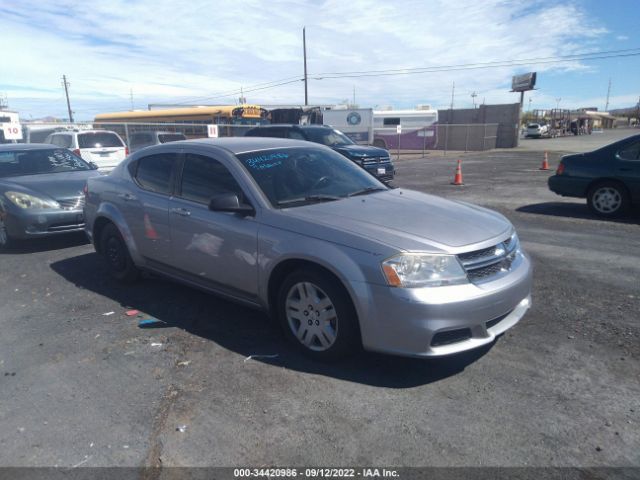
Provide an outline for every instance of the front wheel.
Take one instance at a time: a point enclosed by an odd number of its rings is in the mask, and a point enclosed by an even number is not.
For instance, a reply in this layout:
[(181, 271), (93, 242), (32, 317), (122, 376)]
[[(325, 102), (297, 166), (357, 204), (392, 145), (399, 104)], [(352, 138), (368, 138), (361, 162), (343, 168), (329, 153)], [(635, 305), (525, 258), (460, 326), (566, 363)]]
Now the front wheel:
[(627, 211), (630, 202), (627, 190), (620, 184), (616, 182), (606, 181), (597, 184), (588, 191), (587, 202), (588, 206), (592, 212), (599, 216), (613, 218), (621, 215)]
[(0, 215), (0, 250), (2, 250), (10, 248), (14, 242), (13, 238), (10, 235), (4, 219)]
[(111, 276), (122, 282), (129, 283), (135, 281), (139, 276), (139, 271), (134, 264), (132, 260), (125, 242), (117, 227), (113, 224), (107, 224), (104, 228), (101, 234), (101, 240), (100, 244), (102, 253), (107, 265), (108, 270)]
[(333, 360), (352, 354), (359, 346), (359, 332), (357, 316), (350, 299), (342, 286), (333, 278), (321, 271), (313, 269), (301, 269), (287, 276), (280, 288), (278, 299), (278, 318), (286, 337), (306, 354), (319, 360)]

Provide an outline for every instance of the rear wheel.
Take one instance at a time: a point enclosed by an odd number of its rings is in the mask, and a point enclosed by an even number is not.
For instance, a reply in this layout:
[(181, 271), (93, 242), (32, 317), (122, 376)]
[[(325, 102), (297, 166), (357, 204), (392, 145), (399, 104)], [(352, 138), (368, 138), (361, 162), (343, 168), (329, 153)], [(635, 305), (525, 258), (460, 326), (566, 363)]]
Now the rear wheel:
[(4, 218), (0, 217), (0, 250), (10, 248), (14, 242), (14, 239), (10, 235), (7, 228)]
[(357, 314), (345, 290), (335, 279), (320, 270), (310, 269), (301, 269), (290, 274), (281, 285), (278, 298), (278, 318), (286, 337), (307, 355), (320, 360), (334, 360), (352, 353), (358, 346), (359, 334)]
[(139, 276), (139, 271), (132, 260), (125, 242), (117, 227), (113, 224), (108, 224), (103, 229), (101, 235), (101, 250), (111, 276), (120, 281), (128, 283), (136, 280)]
[(621, 215), (627, 211), (630, 202), (628, 193), (625, 187), (617, 182), (609, 181), (605, 181), (597, 184), (588, 191), (587, 202), (588, 206), (593, 213), (600, 216), (613, 218)]

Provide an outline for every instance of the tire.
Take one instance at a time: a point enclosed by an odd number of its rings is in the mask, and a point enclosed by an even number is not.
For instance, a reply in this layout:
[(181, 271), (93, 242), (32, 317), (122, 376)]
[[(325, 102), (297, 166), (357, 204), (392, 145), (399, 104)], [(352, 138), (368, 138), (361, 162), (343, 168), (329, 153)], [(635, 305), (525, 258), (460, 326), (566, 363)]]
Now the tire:
[(11, 237), (9, 233), (5, 221), (4, 223), (4, 218), (0, 217), (0, 250), (6, 250), (11, 248), (15, 244), (15, 240)]
[(628, 192), (622, 184), (612, 181), (604, 181), (598, 183), (589, 189), (587, 197), (587, 203), (590, 210), (596, 215), (607, 218), (614, 218), (622, 215), (627, 212), (630, 204), (630, 200)]
[(117, 280), (124, 283), (131, 283), (138, 279), (140, 272), (134, 264), (132, 260), (125, 242), (119, 230), (114, 224), (110, 223), (103, 228), (100, 238), (101, 251), (106, 263), (110, 275)]
[(319, 270), (307, 268), (292, 272), (286, 277), (279, 290), (277, 308), (277, 317), (286, 338), (300, 349), (306, 355), (321, 361), (333, 361), (348, 356), (359, 349), (360, 337), (357, 315), (350, 299), (344, 288), (334, 278)]

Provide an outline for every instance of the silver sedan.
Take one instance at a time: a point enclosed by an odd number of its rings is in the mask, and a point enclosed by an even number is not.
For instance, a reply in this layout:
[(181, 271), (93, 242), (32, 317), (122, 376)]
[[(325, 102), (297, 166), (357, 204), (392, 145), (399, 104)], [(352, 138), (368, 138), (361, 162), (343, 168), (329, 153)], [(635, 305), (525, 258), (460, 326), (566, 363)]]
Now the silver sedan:
[(57, 235), (84, 230), (83, 206), (84, 202), (83, 189), (88, 178), (99, 175), (95, 167), (84, 161), (69, 150), (46, 144), (11, 144), (0, 146), (0, 249), (8, 247), (24, 239)]
[(89, 179), (85, 211), (87, 233), (114, 277), (124, 282), (136, 279), (140, 270), (149, 270), (265, 311), (277, 318), (286, 336), (306, 353), (322, 360), (342, 356), (361, 346), (368, 350), (418, 357), (435, 357), (464, 351), (489, 343), (520, 320), (530, 306), (532, 267), (510, 222), (504, 216), (486, 209), (409, 190), (389, 188), (357, 165), (327, 147), (300, 141), (262, 138), (231, 138), (177, 142), (147, 149), (130, 156), (109, 175)]

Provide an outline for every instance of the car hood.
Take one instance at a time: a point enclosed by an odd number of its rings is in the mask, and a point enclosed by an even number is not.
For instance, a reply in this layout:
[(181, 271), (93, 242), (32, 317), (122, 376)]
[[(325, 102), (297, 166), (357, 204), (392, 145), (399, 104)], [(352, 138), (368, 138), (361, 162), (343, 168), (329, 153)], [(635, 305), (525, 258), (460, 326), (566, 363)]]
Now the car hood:
[(385, 157), (389, 156), (388, 151), (377, 147), (351, 144), (353, 145), (343, 145), (331, 147), (336, 151), (340, 152), (344, 155), (355, 158), (380, 157)]
[(491, 245), (511, 232), (513, 226), (506, 218), (496, 212), (473, 205), (449, 200), (415, 191), (395, 189), (331, 202), (287, 209), (285, 214), (306, 223), (305, 232), (321, 238), (359, 248), (359, 239), (363, 238), (402, 250), (458, 253), (467, 250), (466, 246), (485, 248), (483, 244)]
[(48, 174), (28, 175), (5, 178), (0, 178), (0, 187), (4, 190), (28, 191), (28, 193), (33, 193), (46, 196), (55, 199), (61, 199), (77, 197), (82, 194), (82, 191), (87, 179), (93, 177), (101, 175), (95, 170), (81, 171)]

